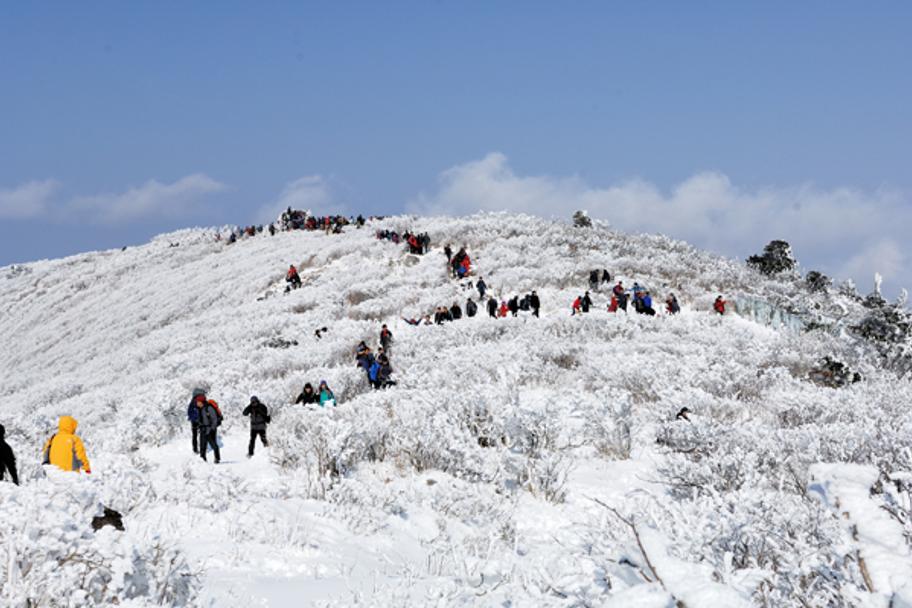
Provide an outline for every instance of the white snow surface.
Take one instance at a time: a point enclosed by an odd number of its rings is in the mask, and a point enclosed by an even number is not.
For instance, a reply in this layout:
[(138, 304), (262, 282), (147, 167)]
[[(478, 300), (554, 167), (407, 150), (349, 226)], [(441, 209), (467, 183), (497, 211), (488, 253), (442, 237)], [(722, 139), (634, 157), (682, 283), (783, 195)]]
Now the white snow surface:
[[(600, 223), (589, 229), (524, 216), (493, 214), (461, 218), (393, 217), (336, 235), (299, 231), (216, 242), (213, 229), (188, 229), (156, 238), (144, 246), (0, 268), (0, 371), (0, 420), (19, 459), (22, 487), (0, 482), (0, 597), (10, 605), (233, 606), (689, 606), (898, 606), (909, 601), (912, 473), (910, 381), (883, 369), (873, 351), (841, 329), (865, 314), (858, 300), (832, 291), (811, 295), (793, 278), (772, 278), (662, 236), (621, 234)], [(465, 246), (498, 301), (536, 289), (543, 302), (542, 316), (490, 319), (474, 291), (447, 276), (442, 245)], [(570, 302), (587, 289), (589, 270), (603, 268), (630, 287), (635, 280), (652, 291), (657, 317), (606, 312), (609, 284), (592, 293), (596, 305), (588, 315), (570, 317)], [(222, 464), (204, 463), (191, 452), (186, 410), (192, 388), (203, 384), (223, 410)], [(38, 452), (62, 415), (74, 415), (92, 463), (92, 476), (44, 470)], [(393, 330), (392, 364), (397, 387), (373, 392), (353, 359), (358, 341), (376, 345), (382, 322)], [(240, 413), (253, 394), (270, 407), (269, 445), (247, 460), (248, 421)], [(835, 390), (811, 383), (807, 373), (827, 354), (861, 372), (863, 381)], [(399, 316), (418, 317), (471, 295), (479, 304), (479, 316), (440, 326), (408, 326)], [(713, 315), (711, 303), (719, 293), (764, 309), (763, 318), (827, 322), (827, 331), (806, 330), (801, 323), (759, 324), (757, 315)], [(422, 257), (374, 236), (376, 228), (428, 231), (434, 249)], [(326, 379), (336, 393), (337, 408), (292, 405), (303, 384)], [(93, 532), (89, 523), (104, 505), (123, 513), (126, 530)], [(305, 287), (284, 295), (284, 273), (291, 262), (298, 266)], [(683, 313), (665, 316), (662, 303), (669, 292), (677, 294)], [(857, 561), (861, 553), (876, 585), (869, 590)], [(682, 406), (691, 409), (690, 421), (674, 419)]]

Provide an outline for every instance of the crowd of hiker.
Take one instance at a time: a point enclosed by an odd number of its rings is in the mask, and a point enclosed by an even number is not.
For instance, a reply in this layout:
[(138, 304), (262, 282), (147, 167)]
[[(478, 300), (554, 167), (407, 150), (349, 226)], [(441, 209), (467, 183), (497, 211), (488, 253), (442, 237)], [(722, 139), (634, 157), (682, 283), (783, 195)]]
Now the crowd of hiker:
[(431, 239), (427, 233), (416, 233), (408, 231), (401, 234), (395, 231), (385, 230), (377, 230), (376, 237), (379, 240), (385, 240), (397, 245), (403, 243), (407, 246), (409, 254), (422, 255), (426, 253), (430, 250)]
[(363, 341), (356, 347), (355, 358), (356, 365), (364, 371), (370, 384), (375, 390), (384, 389), (397, 384), (391, 377), (393, 372), (390, 362), (391, 351), (393, 340), (393, 335), (386, 324), (382, 324), (376, 353)]
[(356, 217), (347, 217), (343, 215), (335, 215), (315, 216), (306, 211), (293, 209), (289, 206), (282, 214), (279, 221), (281, 229), (287, 231), (295, 230), (322, 231), (327, 233), (340, 234), (345, 226), (354, 225), (358, 228), (363, 227), (366, 222), (365, 218), (360, 214)]

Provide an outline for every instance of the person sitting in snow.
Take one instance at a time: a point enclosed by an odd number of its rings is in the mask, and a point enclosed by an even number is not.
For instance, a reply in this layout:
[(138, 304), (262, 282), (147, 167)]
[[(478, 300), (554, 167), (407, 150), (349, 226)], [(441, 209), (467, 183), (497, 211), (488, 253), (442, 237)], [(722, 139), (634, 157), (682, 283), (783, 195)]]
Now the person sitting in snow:
[(296, 267), (292, 264), (289, 269), (286, 275), (286, 281), (292, 289), (296, 289), (302, 286), (302, 282), (297, 271)]
[(268, 447), (268, 443), (266, 435), (267, 426), (271, 421), (267, 406), (259, 401), (256, 396), (252, 396), (248, 405), (243, 411), (242, 414), (250, 417), (250, 438), (248, 448), (248, 459), (254, 455), (255, 443), (257, 436), (259, 436), (264, 447)]
[(318, 403), (319, 399), (319, 395), (315, 393), (314, 389), (310, 383), (305, 383), (301, 393), (297, 397), (294, 403), (306, 405), (311, 404)]
[(0, 481), (3, 481), (5, 472), (8, 471), (13, 484), (19, 485), (19, 480), (16, 465), (16, 459), (13, 450), (5, 441), (5, 427), (0, 423)]
[(723, 299), (721, 295), (719, 295), (714, 302), (713, 307), (714, 311), (720, 315), (725, 315), (725, 309), (727, 302)]
[(321, 407), (326, 407), (326, 405), (336, 406), (335, 396), (325, 380), (321, 380), (319, 387), (319, 403)]
[(79, 422), (69, 416), (62, 416), (59, 420), (57, 433), (46, 442), (43, 449), (43, 463), (53, 465), (64, 471), (83, 471), (88, 474), (92, 473), (82, 440), (75, 433)]

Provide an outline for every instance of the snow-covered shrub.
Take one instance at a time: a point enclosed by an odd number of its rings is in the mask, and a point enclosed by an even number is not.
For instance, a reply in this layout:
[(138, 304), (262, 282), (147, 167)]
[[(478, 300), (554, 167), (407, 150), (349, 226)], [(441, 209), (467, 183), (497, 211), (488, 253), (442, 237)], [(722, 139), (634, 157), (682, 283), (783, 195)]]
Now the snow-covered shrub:
[(818, 271), (809, 271), (805, 278), (805, 282), (809, 290), (813, 292), (824, 292), (832, 286), (832, 279)]
[(592, 221), (587, 212), (583, 210), (577, 210), (573, 215), (573, 225), (578, 228), (582, 227), (584, 228), (588, 228), (592, 227)]
[(792, 254), (791, 247), (787, 242), (780, 240), (773, 240), (764, 247), (763, 254), (750, 256), (747, 260), (747, 264), (765, 275), (772, 276), (780, 273), (792, 271), (796, 268), (797, 263)]

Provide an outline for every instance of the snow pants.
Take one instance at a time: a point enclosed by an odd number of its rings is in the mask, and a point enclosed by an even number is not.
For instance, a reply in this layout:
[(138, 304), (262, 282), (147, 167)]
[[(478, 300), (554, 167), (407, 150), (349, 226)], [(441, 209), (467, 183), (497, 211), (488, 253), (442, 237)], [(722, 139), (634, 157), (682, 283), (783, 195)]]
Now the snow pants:
[(255, 442), (258, 434), (264, 447), (268, 447), (268, 442), (266, 436), (266, 429), (257, 430), (251, 429), (250, 433), (250, 437), (248, 449), (248, 455), (251, 456), (254, 454)]
[(217, 442), (217, 433), (216, 429), (210, 429), (207, 427), (200, 427), (199, 432), (199, 452), (203, 460), (206, 461), (206, 457), (207, 447), (211, 446), (213, 451), (216, 463), (220, 463), (220, 451)]

